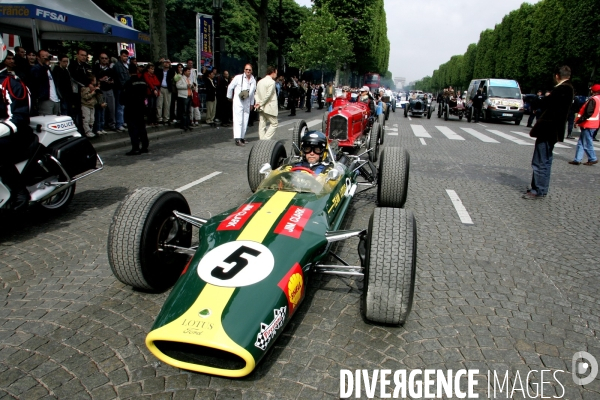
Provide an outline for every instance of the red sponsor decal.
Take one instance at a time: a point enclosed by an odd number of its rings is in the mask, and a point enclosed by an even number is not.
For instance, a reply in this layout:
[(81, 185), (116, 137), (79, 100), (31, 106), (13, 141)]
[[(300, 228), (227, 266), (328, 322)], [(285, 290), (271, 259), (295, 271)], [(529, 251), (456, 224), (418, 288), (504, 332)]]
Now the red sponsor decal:
[(312, 213), (311, 209), (295, 206), (291, 206), (283, 217), (275, 229), (275, 233), (292, 237), (298, 239), (300, 237), (305, 226)]
[(231, 214), (220, 223), (217, 229), (218, 231), (229, 230), (240, 230), (241, 228), (252, 215), (259, 208), (262, 203), (248, 203), (250, 204), (245, 204), (239, 207), (236, 211)]
[(305, 290), (305, 285), (303, 272), (301, 267), (297, 262), (278, 284), (279, 288), (284, 292), (288, 301), (289, 314), (292, 315), (304, 296)]

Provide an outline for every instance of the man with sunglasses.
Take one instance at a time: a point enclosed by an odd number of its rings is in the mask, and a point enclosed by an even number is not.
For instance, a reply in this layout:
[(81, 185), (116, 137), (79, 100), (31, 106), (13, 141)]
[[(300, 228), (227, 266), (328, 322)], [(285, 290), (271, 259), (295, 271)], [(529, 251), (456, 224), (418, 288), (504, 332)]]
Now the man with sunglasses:
[(322, 132), (316, 131), (308, 132), (301, 138), (300, 148), (303, 160), (303, 161), (295, 165), (297, 167), (304, 167), (309, 168), (317, 174), (327, 173), (332, 168), (332, 164), (324, 161), (327, 148), (327, 138)]
[(245, 146), (246, 142), (245, 137), (250, 114), (250, 109), (254, 104), (254, 97), (256, 89), (256, 81), (252, 74), (252, 64), (246, 64), (244, 68), (244, 73), (235, 76), (228, 87), (227, 94), (227, 98), (233, 102), (233, 133), (236, 146)]

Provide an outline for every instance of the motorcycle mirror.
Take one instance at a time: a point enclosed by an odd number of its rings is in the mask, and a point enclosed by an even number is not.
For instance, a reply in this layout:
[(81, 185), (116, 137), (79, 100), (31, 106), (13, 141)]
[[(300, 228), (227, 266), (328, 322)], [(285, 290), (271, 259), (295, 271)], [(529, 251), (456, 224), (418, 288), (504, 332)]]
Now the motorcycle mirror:
[(268, 163), (264, 163), (259, 170), (259, 173), (264, 175), (266, 176), (272, 172), (272, 169), (270, 164)]

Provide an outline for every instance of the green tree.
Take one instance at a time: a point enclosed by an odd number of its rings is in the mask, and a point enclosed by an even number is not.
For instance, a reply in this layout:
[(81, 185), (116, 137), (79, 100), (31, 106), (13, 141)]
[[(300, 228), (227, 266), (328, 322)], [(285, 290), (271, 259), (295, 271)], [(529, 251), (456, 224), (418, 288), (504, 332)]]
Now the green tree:
[(339, 70), (342, 64), (351, 60), (353, 56), (352, 49), (352, 45), (343, 27), (338, 24), (336, 18), (326, 9), (321, 9), (314, 14), (302, 23), (300, 27), (301, 36), (297, 42), (291, 45), (291, 50), (288, 54), (290, 61), (290, 65), (297, 67), (303, 70), (310, 69), (316, 69), (322, 71), (322, 79), (324, 70)]
[(463, 66), (461, 72), (461, 76), (460, 80), (463, 87), (468, 87), (471, 80), (475, 78), (473, 73), (477, 51), (477, 46), (474, 42), (468, 46), (467, 50), (464, 55), (463, 60)]

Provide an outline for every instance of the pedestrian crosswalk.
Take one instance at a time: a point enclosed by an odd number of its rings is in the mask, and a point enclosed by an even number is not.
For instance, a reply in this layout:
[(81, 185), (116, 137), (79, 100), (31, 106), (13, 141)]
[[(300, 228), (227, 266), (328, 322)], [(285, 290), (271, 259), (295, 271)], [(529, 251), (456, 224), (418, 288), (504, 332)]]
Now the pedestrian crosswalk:
[[(497, 129), (488, 129), (483, 126), (477, 129), (461, 127), (458, 131), (459, 127), (435, 126), (435, 129), (416, 124), (411, 124), (410, 127), (415, 137), (419, 138), (422, 144), (426, 144), (425, 138), (430, 139), (434, 139), (438, 138), (437, 132), (441, 133), (446, 139), (453, 140), (462, 141), (466, 140), (463, 134), (467, 134), (483, 142), (496, 144), (501, 143), (496, 137), (502, 138), (506, 141), (514, 143), (518, 145), (533, 146), (536, 138), (530, 137), (528, 132), (512, 131), (508, 133), (503, 132)], [(563, 143), (556, 143), (554, 148), (562, 148), (571, 149), (576, 146), (577, 142), (567, 141)], [(395, 131), (390, 131), (386, 128), (386, 135), (398, 135), (395, 128), (391, 128)], [(600, 148), (594, 146), (595, 150), (600, 150)]]

